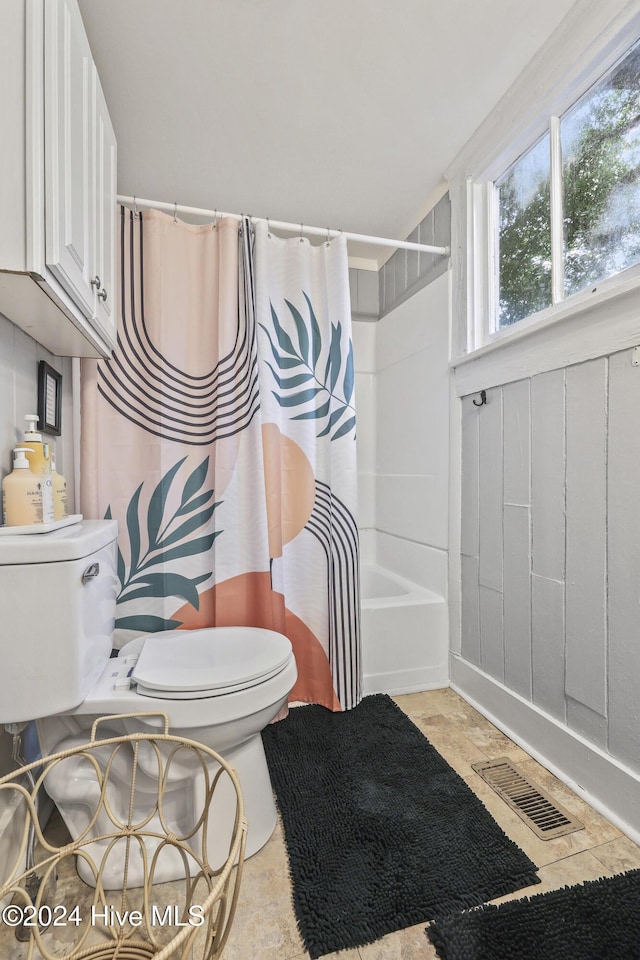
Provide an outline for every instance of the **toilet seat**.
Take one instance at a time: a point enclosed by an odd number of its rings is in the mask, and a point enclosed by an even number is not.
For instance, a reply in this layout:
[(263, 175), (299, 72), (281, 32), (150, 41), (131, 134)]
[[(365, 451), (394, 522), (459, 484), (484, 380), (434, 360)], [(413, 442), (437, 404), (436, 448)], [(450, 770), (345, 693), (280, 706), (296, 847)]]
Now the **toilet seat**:
[(275, 632), (253, 627), (216, 627), (188, 631), (176, 630), (145, 637), (136, 663), (131, 673), (131, 680), (137, 684), (137, 693), (143, 696), (167, 699), (200, 699), (234, 693), (257, 685), (273, 677), (283, 670), (291, 656), (291, 645), (287, 638)]
[[(139, 636), (123, 646), (116, 657), (109, 659), (86, 699), (70, 711), (36, 721), (43, 754), (53, 753), (72, 736), (82, 743), (95, 733), (95, 720), (102, 717), (101, 737), (109, 738), (143, 732), (161, 735), (168, 722), (170, 733), (187, 742), (201, 743), (228, 759), (240, 777), (249, 828), (245, 857), (253, 854), (266, 843), (276, 825), (276, 811), (260, 732), (285, 706), (297, 679), (297, 667), (290, 641), (284, 636), (265, 629), (236, 627), (173, 632), (170, 644), (168, 636), (152, 635)], [(171, 794), (179, 823), (193, 823), (192, 796), (201, 801), (218, 771), (216, 766), (201, 772), (196, 763), (196, 776), (188, 775)], [(85, 804), (78, 802), (79, 791), (97, 781), (89, 764), (89, 779), (66, 779), (56, 800), (75, 838), (86, 830)], [(136, 781), (136, 803), (141, 803), (139, 820), (147, 822), (149, 811), (146, 797), (150, 789), (155, 797), (154, 777), (158, 776), (158, 763), (153, 752), (140, 751), (141, 770), (146, 779)], [(221, 806), (209, 820), (210, 842), (215, 853), (225, 808)], [(196, 657), (201, 645), (206, 645), (207, 659), (204, 669), (217, 662), (218, 674), (203, 681), (203, 665)], [(164, 687), (185, 685), (181, 691), (151, 688), (143, 693), (133, 677), (134, 673)], [(130, 801), (130, 782), (125, 775), (122, 783), (127, 805)], [(195, 661), (186, 666), (187, 650), (194, 654)], [(207, 683), (212, 689), (202, 690), (202, 684)], [(181, 874), (162, 879), (180, 879)], [(138, 656), (147, 648), (144, 659)]]

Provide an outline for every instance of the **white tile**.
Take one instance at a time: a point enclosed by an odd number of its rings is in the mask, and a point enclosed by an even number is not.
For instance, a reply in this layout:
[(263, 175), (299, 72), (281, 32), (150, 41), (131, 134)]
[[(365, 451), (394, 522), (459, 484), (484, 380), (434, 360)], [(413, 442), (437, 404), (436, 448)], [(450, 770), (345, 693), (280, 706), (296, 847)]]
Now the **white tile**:
[(448, 563), (448, 554), (446, 550), (415, 542), (379, 531), (377, 535), (377, 555), (379, 564), (414, 582), (446, 597), (447, 593)]
[(441, 474), (448, 472), (448, 416), (449, 382), (448, 369), (443, 361), (437, 368), (429, 350), (425, 350), (380, 372), (377, 379), (376, 409), (377, 413), (377, 466), (381, 473)]
[(358, 470), (362, 472), (374, 472), (376, 461), (376, 426), (375, 403), (375, 379), (373, 373), (355, 373), (355, 381), (356, 413), (357, 419), (357, 452)]
[(376, 483), (376, 527), (381, 531), (421, 543), (446, 549), (448, 540), (448, 514), (447, 507), (448, 485), (446, 477), (378, 475)]
[(360, 525), (359, 530), (360, 552), (360, 559), (361, 565), (370, 565), (376, 563), (376, 546), (377, 534), (375, 530), (371, 528), (364, 528)]
[(416, 474), (427, 474), (428, 452), (428, 439), (426, 431), (422, 427), (427, 391), (423, 380), (414, 377), (420, 366), (421, 353), (411, 360), (404, 361), (379, 373), (377, 385), (377, 468), (379, 473)]
[(381, 370), (430, 346), (443, 358), (446, 368), (448, 363), (449, 297), (449, 277), (445, 275), (418, 291), (413, 297), (401, 304), (376, 324), (376, 369)]
[(354, 320), (352, 327), (352, 335), (354, 355), (354, 365), (357, 373), (374, 373), (376, 368), (375, 359), (375, 354), (376, 332), (377, 323)]
[(374, 528), (376, 523), (375, 512), (375, 499), (376, 479), (374, 473), (368, 473), (358, 472), (358, 525), (360, 529)]

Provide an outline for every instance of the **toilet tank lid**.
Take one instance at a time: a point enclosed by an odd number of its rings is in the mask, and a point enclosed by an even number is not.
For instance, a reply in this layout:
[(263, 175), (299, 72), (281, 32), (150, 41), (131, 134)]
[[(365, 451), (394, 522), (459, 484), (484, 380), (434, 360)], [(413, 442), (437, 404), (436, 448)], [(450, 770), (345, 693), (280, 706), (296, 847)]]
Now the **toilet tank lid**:
[(292, 653), (291, 642), (283, 635), (263, 628), (245, 627), (217, 627), (192, 630), (173, 630), (147, 637), (133, 672), (133, 680), (156, 690), (179, 691), (195, 691), (218, 690), (251, 682), (274, 672), (285, 665)]
[(14, 536), (8, 535), (0, 537), (0, 565), (42, 563), (74, 560), (89, 556), (116, 539), (118, 530), (117, 522), (113, 520), (83, 520), (82, 522), (53, 531), (31, 536), (18, 535)]

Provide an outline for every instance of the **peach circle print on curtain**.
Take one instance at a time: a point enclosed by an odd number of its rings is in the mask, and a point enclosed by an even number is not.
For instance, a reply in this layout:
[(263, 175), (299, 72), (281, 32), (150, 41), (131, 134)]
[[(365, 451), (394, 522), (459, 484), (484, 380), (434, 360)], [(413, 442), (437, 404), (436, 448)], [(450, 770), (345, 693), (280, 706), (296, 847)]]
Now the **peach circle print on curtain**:
[(269, 554), (271, 558), (282, 556), (283, 546), (293, 540), (304, 528), (312, 513), (315, 497), (315, 483), (312, 467), (301, 448), (292, 440), (281, 433), (277, 425), (272, 423), (263, 423), (262, 430), (266, 505), (269, 542)]

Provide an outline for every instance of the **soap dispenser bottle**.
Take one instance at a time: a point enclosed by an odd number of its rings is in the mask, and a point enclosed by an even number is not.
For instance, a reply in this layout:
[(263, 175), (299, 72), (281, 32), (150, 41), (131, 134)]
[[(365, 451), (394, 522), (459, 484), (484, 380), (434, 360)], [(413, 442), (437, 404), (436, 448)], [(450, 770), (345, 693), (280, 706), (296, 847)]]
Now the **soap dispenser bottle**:
[(24, 435), (25, 447), (28, 451), (26, 455), (31, 471), (41, 479), (42, 488), (43, 522), (47, 523), (54, 521), (53, 489), (51, 471), (51, 447), (49, 443), (42, 441), (42, 435), (37, 431), (38, 415), (25, 415), (27, 424)]
[(30, 469), (26, 454), (34, 452), (27, 448), (19, 447), (14, 450), (13, 472), (4, 478), (2, 484), (2, 501), (5, 524), (9, 526), (19, 526), (43, 523), (43, 502), (41, 478), (35, 475)]
[(54, 519), (57, 521), (67, 517), (67, 498), (66, 481), (64, 477), (56, 471), (55, 457), (52, 454), (51, 463), (51, 468), (54, 514)]

